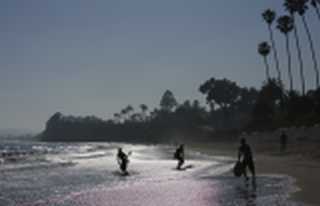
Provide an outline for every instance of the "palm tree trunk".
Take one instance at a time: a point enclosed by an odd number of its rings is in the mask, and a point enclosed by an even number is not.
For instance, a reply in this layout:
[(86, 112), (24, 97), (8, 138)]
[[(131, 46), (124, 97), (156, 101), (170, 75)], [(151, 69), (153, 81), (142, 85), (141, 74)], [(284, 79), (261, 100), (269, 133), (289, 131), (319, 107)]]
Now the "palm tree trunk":
[(267, 83), (270, 79), (270, 68), (267, 60), (267, 56), (262, 57), (264, 58), (264, 61), (266, 69), (265, 71), (266, 73), (266, 75)]
[(315, 7), (315, 9), (317, 16), (320, 22), (320, 12), (318, 7)]
[(279, 61), (276, 46), (275, 48), (275, 43), (273, 35), (273, 30), (272, 32), (271, 24), (269, 24), (268, 27), (270, 35), (271, 46), (272, 46), (274, 56), (276, 67), (276, 68), (278, 75), (278, 80), (281, 80), (281, 72), (279, 66)]
[(315, 51), (314, 46), (314, 45), (311, 34), (310, 30), (305, 17), (304, 15), (301, 15), (301, 19), (302, 17), (304, 27), (307, 34), (310, 46), (311, 54), (312, 52), (312, 58), (314, 66), (314, 70), (316, 74), (316, 89), (319, 88), (319, 75), (318, 64)]
[(302, 94), (305, 95), (305, 83), (304, 70), (304, 66), (302, 57), (302, 53), (301, 50), (299, 37), (296, 25), (297, 25), (295, 21), (295, 17), (294, 14), (291, 14), (291, 16), (294, 22), (294, 32), (296, 43), (297, 50), (299, 63), (300, 65), (300, 76), (301, 80)]
[(290, 91), (293, 91), (293, 78), (292, 74), (291, 61), (291, 54), (290, 47), (289, 38), (288, 34), (285, 35), (286, 39), (286, 48), (287, 52), (288, 64), (288, 73), (290, 84)]

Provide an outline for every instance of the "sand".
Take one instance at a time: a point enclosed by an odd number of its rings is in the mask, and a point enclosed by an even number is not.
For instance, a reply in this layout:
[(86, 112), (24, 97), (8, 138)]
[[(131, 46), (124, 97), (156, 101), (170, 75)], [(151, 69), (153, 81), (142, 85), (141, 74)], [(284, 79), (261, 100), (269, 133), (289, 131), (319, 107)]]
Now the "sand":
[[(300, 189), (291, 195), (291, 199), (313, 205), (320, 205), (319, 191), (320, 179), (320, 160), (319, 156), (320, 150), (320, 142), (295, 142), (291, 141), (286, 152), (280, 152), (278, 142), (274, 139), (270, 141), (265, 141), (263, 140), (257, 141), (258, 138), (247, 137), (254, 151), (256, 168), (258, 176), (268, 174), (284, 174), (293, 177), (296, 181), (296, 183)], [(237, 150), (238, 144), (235, 140), (231, 142), (220, 142), (203, 144), (199, 143), (190, 145), (195, 150), (212, 155), (225, 155), (237, 157)]]
[(315, 160), (300, 156), (291, 155), (285, 156), (259, 155), (256, 160), (257, 164), (257, 169), (258, 173), (270, 173), (287, 174), (293, 177), (297, 180), (297, 186), (302, 189), (292, 195), (293, 199), (305, 202), (311, 204), (316, 205), (320, 205), (319, 191), (320, 179), (320, 163)]
[[(191, 145), (187, 144), (186, 165), (194, 165), (189, 169), (180, 172), (175, 169), (176, 162), (171, 158), (175, 148), (170, 146), (123, 145), (126, 151), (134, 151), (130, 157), (129, 176), (120, 175), (114, 158), (116, 150), (107, 145), (103, 147), (99, 144), (88, 148), (88, 144), (74, 145), (75, 149), (72, 153), (52, 153), (46, 158), (56, 164), (56, 159), (62, 158), (74, 164), (56, 166), (55, 164), (40, 167), (10, 170), (0, 170), (0, 206), (91, 206), (142, 206), (146, 205), (155, 206), (266, 206), (274, 205), (289, 206), (305, 206), (304, 202), (317, 204), (316, 189), (312, 192), (311, 184), (315, 185), (314, 177), (317, 171), (310, 168), (319, 168), (316, 163), (312, 164), (310, 159), (305, 166), (301, 161), (294, 161), (296, 156), (289, 152), (283, 156), (274, 151), (270, 154), (262, 152), (262, 148), (254, 144), (258, 172), (257, 191), (250, 184), (246, 185), (243, 178), (235, 178), (231, 171), (234, 161), (230, 156), (235, 156), (237, 145), (235, 141), (232, 143), (223, 143)], [(297, 189), (294, 179), (286, 174), (297, 178), (299, 186), (304, 190), (297, 193), (291, 201), (288, 197)], [(63, 146), (68, 152), (70, 149), (69, 144)], [(314, 175), (306, 177), (313, 171)], [(271, 145), (263, 144), (268, 147)]]

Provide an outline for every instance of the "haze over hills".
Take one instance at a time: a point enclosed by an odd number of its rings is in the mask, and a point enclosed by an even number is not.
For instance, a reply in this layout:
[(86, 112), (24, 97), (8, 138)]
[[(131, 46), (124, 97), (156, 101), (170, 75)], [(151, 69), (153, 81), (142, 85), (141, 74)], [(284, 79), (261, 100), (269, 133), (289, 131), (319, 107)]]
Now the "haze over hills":
[(8, 128), (4, 129), (0, 129), (0, 138), (13, 137), (27, 137), (35, 135), (38, 132), (28, 129), (23, 129), (11, 128)]

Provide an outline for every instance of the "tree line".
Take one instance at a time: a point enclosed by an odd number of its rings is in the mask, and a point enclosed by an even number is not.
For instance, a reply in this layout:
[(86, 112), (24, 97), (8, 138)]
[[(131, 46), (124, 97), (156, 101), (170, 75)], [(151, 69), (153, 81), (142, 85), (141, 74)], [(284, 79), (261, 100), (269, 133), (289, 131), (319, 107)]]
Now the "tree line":
[[(258, 44), (258, 53), (263, 57), (265, 68), (265, 74), (266, 78), (264, 86), (261, 89), (253, 114), (254, 122), (251, 126), (253, 127), (265, 128), (285, 126), (310, 125), (318, 123), (320, 97), (319, 84), (319, 68), (315, 43), (313, 39), (313, 34), (306, 15), (308, 12), (320, 21), (320, 0), (284, 0), (282, 5), (284, 9), (284, 14), (278, 16), (274, 10), (270, 9), (266, 9), (261, 15), (268, 28), (269, 37), (269, 41), (264, 41)], [(314, 75), (314, 86), (308, 92), (306, 88), (305, 69), (306, 69), (304, 59), (309, 54), (301, 52), (304, 45), (301, 40), (301, 28), (307, 37), (307, 46), (310, 51), (308, 58), (311, 56)], [(285, 72), (280, 66), (280, 60), (278, 55), (277, 46), (274, 36), (274, 30), (281, 32), (284, 36), (284, 41), (286, 56), (287, 73), (289, 81), (289, 87), (286, 89), (283, 83), (283, 73)], [(300, 91), (294, 89), (294, 74), (292, 61), (295, 57), (298, 62), (298, 74), (301, 85)], [(276, 77), (271, 77), (270, 72), (271, 69), (268, 58), (272, 51), (275, 64), (275, 69), (277, 73)], [(297, 57), (292, 56), (291, 33), (293, 33)]]
[(177, 101), (173, 93), (169, 90), (166, 90), (163, 95), (160, 102), (159, 107), (149, 111), (148, 105), (140, 104), (137, 110), (131, 105), (129, 105), (114, 114), (112, 119), (105, 120), (92, 116), (82, 117), (66, 116), (59, 112), (56, 113), (50, 117), (46, 124), (45, 130), (41, 135), (42, 140), (56, 141), (76, 141), (80, 140), (87, 141), (116, 141), (120, 142), (124, 141), (129, 142), (163, 142), (170, 132), (180, 128), (192, 128), (196, 125), (201, 125), (206, 124), (207, 118), (207, 113), (205, 108), (201, 106), (198, 100), (191, 101), (187, 100), (180, 104)]
[[(320, 24), (320, 12), (319, 8), (320, 4), (320, 0), (284, 0), (283, 5), (285, 13), (278, 17), (275, 11), (271, 9), (267, 9), (262, 13), (262, 17), (267, 26), (269, 34), (269, 41), (264, 41), (258, 44), (258, 52), (263, 58), (265, 66), (265, 70), (266, 80), (271, 79), (270, 72), (270, 66), (268, 61), (268, 57), (272, 50), (275, 67), (277, 74), (277, 80), (281, 81), (283, 77), (282, 75), (284, 71), (280, 68), (279, 57), (276, 42), (274, 36), (274, 30), (277, 30), (283, 34), (285, 38), (285, 47), (287, 58), (287, 72), (289, 80), (289, 90), (294, 91), (294, 82), (293, 80), (294, 74), (292, 70), (292, 49), (290, 43), (290, 41), (292, 31), (295, 42), (295, 46), (297, 55), (300, 81), (301, 81), (301, 91), (302, 95), (306, 94), (305, 65), (303, 57), (302, 48), (303, 45), (301, 41), (299, 25), (302, 25), (304, 31), (308, 40), (307, 48), (309, 48), (312, 61), (315, 80), (315, 84), (314, 89), (319, 88), (319, 68), (316, 50), (312, 32), (306, 16), (306, 12), (312, 12), (318, 19)], [(302, 24), (298, 23), (298, 18), (300, 19)]]
[(54, 141), (106, 141), (129, 142), (148, 142), (152, 143), (167, 142), (172, 142), (190, 138), (190, 140), (207, 140), (215, 137), (215, 134), (223, 132), (234, 132), (238, 133), (246, 131), (266, 130), (292, 126), (304, 126), (313, 125), (320, 122), (320, 89), (316, 90), (309, 90), (305, 95), (301, 95), (297, 92), (284, 89), (282, 82), (276, 79), (270, 79), (264, 82), (261, 89), (242, 87), (235, 82), (227, 79), (221, 79), (211, 78), (199, 85), (199, 90), (204, 96), (206, 100), (207, 106), (202, 106), (198, 100), (187, 100), (182, 103), (178, 103), (173, 93), (169, 90), (165, 91), (159, 104), (159, 108), (155, 108), (150, 111), (148, 106), (144, 104), (139, 105), (137, 111), (133, 106), (129, 105), (124, 108), (119, 112), (114, 114), (113, 118), (105, 120), (94, 116), (81, 117), (69, 116), (64, 115), (58, 112), (51, 116), (47, 122), (46, 127), (40, 136), (43, 140)]
[[(133, 106), (129, 105), (114, 114), (112, 119), (104, 120), (94, 116), (81, 117), (67, 116), (59, 112), (52, 115), (46, 123), (46, 127), (41, 136), (42, 140), (57, 141), (74, 141), (78, 140), (89, 141), (119, 141), (142, 142), (161, 142), (174, 141), (180, 138), (182, 134), (192, 136), (191, 134), (196, 133), (198, 137), (200, 133), (207, 133), (214, 130), (239, 129), (244, 127), (249, 120), (249, 115), (253, 108), (255, 100), (258, 95), (258, 91), (253, 88), (240, 87), (236, 83), (226, 79), (216, 79), (212, 78), (200, 85), (199, 90), (202, 94), (207, 95), (207, 102), (209, 106), (204, 106), (197, 100), (186, 100), (182, 103), (178, 103), (173, 93), (169, 90), (164, 92), (159, 103), (159, 107), (149, 111), (149, 107), (144, 104), (139, 105), (137, 111)], [(228, 96), (228, 91), (232, 91)]]

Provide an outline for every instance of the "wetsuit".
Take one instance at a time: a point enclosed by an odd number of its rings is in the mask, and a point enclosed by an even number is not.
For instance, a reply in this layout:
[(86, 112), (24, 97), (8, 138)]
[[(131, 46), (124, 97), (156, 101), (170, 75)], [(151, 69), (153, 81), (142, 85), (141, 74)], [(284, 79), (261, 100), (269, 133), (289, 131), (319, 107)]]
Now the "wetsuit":
[(184, 149), (183, 147), (179, 147), (176, 151), (175, 153), (175, 157), (178, 161), (177, 169), (181, 169), (181, 167), (184, 163)]
[(127, 173), (127, 169), (128, 161), (129, 163), (128, 157), (124, 152), (120, 151), (119, 151), (117, 155), (118, 160), (120, 167), (121, 171), (125, 173)]
[(250, 146), (247, 144), (242, 144), (239, 148), (239, 161), (242, 155), (243, 156), (242, 163), (244, 170), (244, 176), (247, 178), (246, 168), (248, 167), (250, 171), (251, 172), (253, 177), (255, 177), (255, 167), (252, 155), (252, 152)]

